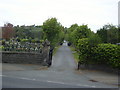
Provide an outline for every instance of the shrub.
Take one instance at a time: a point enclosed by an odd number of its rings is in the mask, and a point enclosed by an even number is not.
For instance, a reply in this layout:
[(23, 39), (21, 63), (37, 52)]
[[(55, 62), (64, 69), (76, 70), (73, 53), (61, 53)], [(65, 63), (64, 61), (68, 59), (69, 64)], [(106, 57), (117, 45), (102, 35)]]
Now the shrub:
[(0, 51), (4, 50), (4, 46), (2, 44), (0, 47)]
[(78, 40), (77, 50), (78, 48), (79, 57), (80, 61), (84, 63), (85, 63), (89, 62), (87, 61), (89, 57), (89, 52), (90, 54), (89, 50), (90, 52), (89, 47), (88, 38), (83, 38), (81, 39)]
[(98, 64), (103, 64), (108, 65), (114, 68), (120, 68), (120, 47), (116, 45), (112, 44), (100, 44), (96, 47), (94, 48), (93, 49), (94, 52), (92, 53), (94, 57), (93, 58), (94, 62), (96, 62)]
[(89, 42), (89, 38), (82, 38), (84, 39), (79, 39), (78, 41), (77, 50), (78, 48), (79, 57), (79, 61), (83, 63), (84, 64), (93, 64), (106, 65), (113, 68), (120, 68), (120, 46), (112, 44), (98, 44), (98, 45), (96, 44), (92, 46), (91, 45)]
[(21, 42), (27, 42), (29, 40), (27, 39), (21, 39)]
[(89, 44), (90, 48), (95, 47), (102, 42), (100, 37), (96, 34), (91, 34), (88, 39)]
[(93, 35), (88, 38), (83, 38), (78, 40), (78, 43), (77, 48), (79, 52), (79, 58), (81, 62), (81, 59), (83, 63), (84, 62), (86, 64), (93, 64), (94, 62), (92, 59), (93, 55), (94, 57), (93, 53), (93, 49), (92, 48), (97, 46), (100, 42), (100, 38), (96, 35)]

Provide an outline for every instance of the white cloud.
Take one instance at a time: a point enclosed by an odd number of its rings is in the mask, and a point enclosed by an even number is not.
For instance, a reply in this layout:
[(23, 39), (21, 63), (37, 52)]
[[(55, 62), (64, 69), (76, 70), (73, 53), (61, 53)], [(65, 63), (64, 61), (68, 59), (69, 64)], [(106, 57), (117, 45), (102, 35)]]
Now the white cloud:
[(58, 18), (58, 21), (65, 26), (69, 26), (72, 24), (77, 23), (80, 25), (84, 23), (84, 24), (88, 24), (92, 30), (95, 30), (99, 28), (97, 27), (102, 27), (103, 25), (108, 23), (112, 23), (116, 25), (118, 20), (118, 5), (117, 7), (118, 3), (119, 0), (1, 0), (0, 7), (0, 14), (1, 12), (0, 19), (0, 26), (2, 25), (7, 21), (13, 23), (14, 25), (21, 24), (19, 25), (27, 24), (25, 25), (36, 24), (41, 24), (47, 19), (50, 17), (54, 17)]

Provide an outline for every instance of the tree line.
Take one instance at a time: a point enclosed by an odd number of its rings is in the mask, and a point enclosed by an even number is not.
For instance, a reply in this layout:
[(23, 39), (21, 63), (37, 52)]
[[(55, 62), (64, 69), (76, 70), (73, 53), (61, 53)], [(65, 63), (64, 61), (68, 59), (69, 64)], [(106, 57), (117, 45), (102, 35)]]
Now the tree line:
[[(34, 26), (36, 25), (26, 26), (24, 25), (20, 26), (18, 25), (13, 27), (13, 29), (15, 32), (14, 37), (12, 37), (17, 39), (17, 41), (22, 42), (38, 43), (42, 42), (46, 40), (50, 41), (50, 45), (53, 47), (57, 46), (58, 45), (63, 42), (64, 39), (68, 41), (69, 42), (68, 45), (70, 45), (75, 48), (77, 52), (79, 55), (79, 61), (77, 62), (80, 62), (84, 64), (102, 64), (107, 65), (114, 68), (120, 68), (120, 59), (119, 61), (120, 55), (120, 46), (118, 45), (116, 45), (116, 43), (120, 43), (120, 27), (111, 24), (105, 25), (96, 32), (96, 33), (91, 30), (88, 26), (89, 25), (82, 25), (74, 24), (69, 27), (70, 28), (66, 28), (59, 22), (58, 22), (56, 18), (50, 18), (43, 22), (43, 25)], [(6, 39), (6, 40), (10, 40), (11, 38), (10, 39)]]
[(101, 28), (95, 33), (86, 25), (81, 25), (79, 26), (78, 24), (74, 24), (69, 28), (67, 30), (66, 37), (65, 37), (69, 42), (68, 46), (69, 45), (70, 45), (75, 48), (75, 49), (79, 55), (79, 59), (78, 63), (85, 64), (85, 65), (90, 64), (94, 64), (105, 65), (109, 67), (116, 68), (120, 68), (120, 46), (118, 45), (116, 45), (120, 43), (120, 28), (119, 26), (115, 26), (111, 24), (105, 25)]
[[(43, 22), (43, 25), (39, 25), (35, 26), (36, 25), (24, 26), (26, 25), (18, 26), (20, 25), (14, 26), (11, 28), (8, 26), (9, 29), (13, 29), (14, 33), (14, 34), (12, 38), (11, 37), (9, 38), (6, 36), (10, 36), (12, 34), (13, 34), (13, 32), (9, 30), (5, 30), (9, 33), (5, 33), (6, 35), (5, 35), (3, 35), (7, 37), (3, 39), (3, 42), (8, 41), (10, 41), (12, 39), (17, 39), (17, 41), (22, 42), (27, 42), (38, 43), (42, 42), (46, 40), (50, 41), (51, 45), (52, 46), (54, 47), (63, 41), (64, 37), (64, 27), (58, 22), (56, 18), (51, 18)], [(7, 34), (11, 34), (9, 35), (7, 35)], [(6, 25), (5, 28), (7, 25), (6, 23)]]

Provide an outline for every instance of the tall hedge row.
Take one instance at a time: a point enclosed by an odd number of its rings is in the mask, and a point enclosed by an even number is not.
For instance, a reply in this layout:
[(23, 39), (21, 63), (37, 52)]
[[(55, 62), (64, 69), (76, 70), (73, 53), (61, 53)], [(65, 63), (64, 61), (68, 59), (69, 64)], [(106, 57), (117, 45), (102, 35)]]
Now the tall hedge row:
[(92, 51), (95, 51), (91, 54), (94, 54), (94, 61), (99, 64), (105, 64), (110, 66), (114, 68), (120, 68), (120, 46), (112, 44), (98, 44), (97, 47), (93, 48), (94, 50)]
[(83, 38), (78, 40), (78, 45), (77, 46), (79, 55), (79, 59), (81, 63), (86, 63), (89, 62), (85, 60), (88, 60), (89, 52), (90, 50), (89, 49), (88, 38)]
[(91, 46), (89, 42), (89, 39), (87, 38), (82, 38), (84, 39), (79, 39), (77, 47), (78, 47), (80, 60), (82, 62), (85, 64), (96, 64), (105, 65), (115, 68), (120, 68), (120, 46), (112, 44), (98, 44), (95, 46)]

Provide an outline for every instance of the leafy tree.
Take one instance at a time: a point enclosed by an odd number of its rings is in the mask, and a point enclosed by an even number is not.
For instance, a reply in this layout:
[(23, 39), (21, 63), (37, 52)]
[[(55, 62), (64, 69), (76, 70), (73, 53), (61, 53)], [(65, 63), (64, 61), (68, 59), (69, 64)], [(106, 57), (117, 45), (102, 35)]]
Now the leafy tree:
[(44, 33), (41, 27), (42, 26), (36, 26), (32, 25), (30, 26), (26, 26), (22, 25), (24, 26), (15, 26), (14, 29), (16, 33), (16, 37), (18, 37), (24, 39), (24, 38), (31, 39), (35, 39), (35, 38), (39, 39), (43, 39), (44, 35)]
[(49, 19), (44, 22), (42, 27), (44, 32), (45, 32), (46, 38), (50, 41), (51, 45), (55, 46), (59, 41), (60, 37), (61, 34), (59, 33), (61, 33), (63, 28), (61, 24), (59, 22), (58, 23), (56, 18), (55, 18), (51, 18)]
[(68, 41), (72, 43), (74, 42), (74, 38), (73, 38), (75, 34), (74, 34), (76, 29), (78, 28), (78, 24), (73, 24), (73, 26), (72, 24), (70, 28), (68, 28), (66, 36)]
[(102, 41), (101, 39), (97, 34), (93, 33), (88, 37), (89, 46), (91, 47), (95, 47), (99, 44), (103, 42)]
[(120, 42), (119, 41), (119, 29), (115, 26), (108, 24), (109, 25), (104, 25), (102, 29), (101, 27), (101, 29), (97, 31), (97, 33), (101, 38), (104, 44), (105, 43), (112, 43), (112, 44)]
[(88, 38), (89, 36), (92, 32), (88, 27), (87, 25), (83, 25), (79, 26), (76, 24), (75, 24), (71, 25), (71, 26), (68, 30), (68, 37), (69, 35), (68, 39), (71, 43), (72, 42), (75, 47), (77, 46), (78, 42), (78, 40), (84, 38)]
[(118, 26), (118, 41), (120, 44), (120, 26)]
[(2, 38), (6, 39), (7, 40), (8, 40), (13, 37), (14, 37), (15, 33), (13, 29), (13, 25), (11, 23), (8, 23), (4, 24), (4, 27), (2, 27)]

